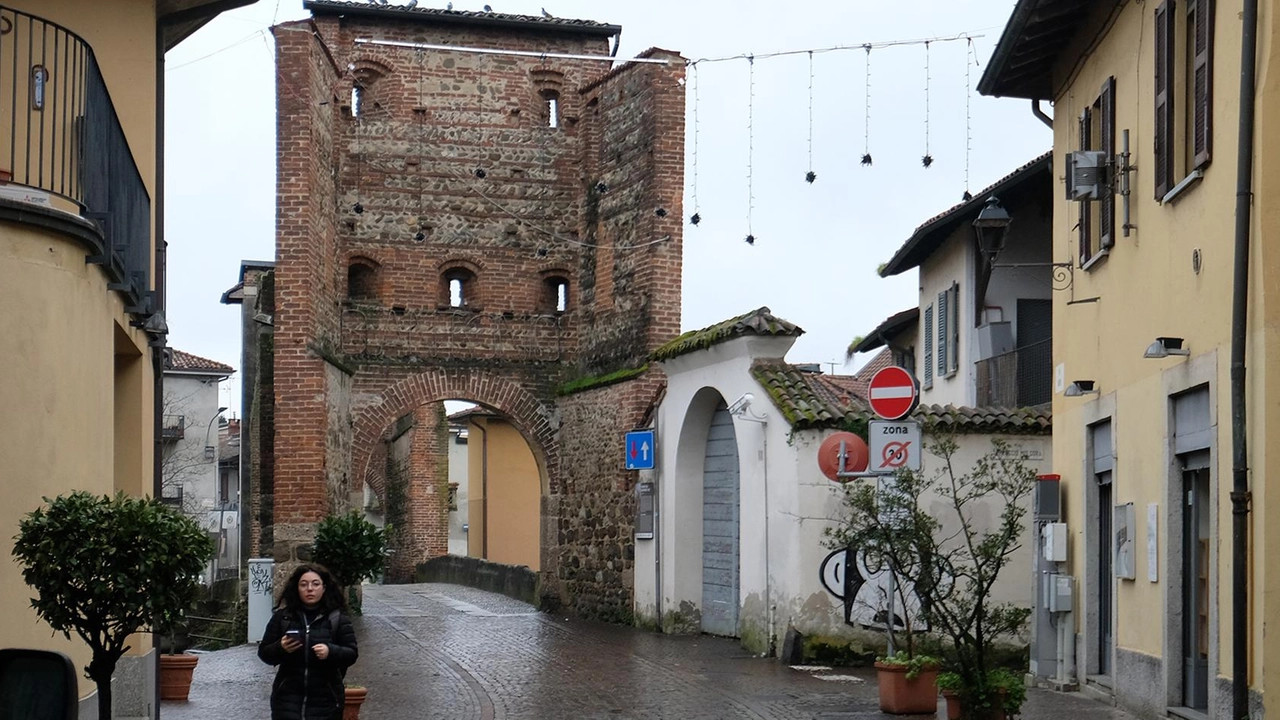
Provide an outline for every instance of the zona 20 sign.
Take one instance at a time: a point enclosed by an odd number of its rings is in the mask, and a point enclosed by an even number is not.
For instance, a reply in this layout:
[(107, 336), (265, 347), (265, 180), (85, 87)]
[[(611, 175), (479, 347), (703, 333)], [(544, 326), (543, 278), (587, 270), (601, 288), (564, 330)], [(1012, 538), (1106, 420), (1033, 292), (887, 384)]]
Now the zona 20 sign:
[(914, 376), (903, 368), (892, 366), (879, 370), (870, 381), (868, 394), (872, 410), (883, 419), (893, 421), (906, 417), (916, 408), (919, 398), (919, 386)]

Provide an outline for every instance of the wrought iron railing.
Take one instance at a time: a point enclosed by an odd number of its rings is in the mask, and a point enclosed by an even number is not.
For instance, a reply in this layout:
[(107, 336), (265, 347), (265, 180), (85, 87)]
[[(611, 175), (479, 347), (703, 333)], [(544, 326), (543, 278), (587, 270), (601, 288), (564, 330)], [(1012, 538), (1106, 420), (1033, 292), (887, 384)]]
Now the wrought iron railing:
[(977, 404), (982, 407), (1027, 407), (1050, 402), (1052, 386), (1052, 365), (1051, 340), (1046, 340), (1018, 348), (1010, 352), (976, 362), (976, 376)]
[(58, 196), (78, 207), (81, 215), (99, 225), (105, 239), (104, 247), (89, 260), (105, 266), (111, 278), (111, 288), (127, 295), (130, 312), (147, 313), (151, 258), (151, 201), (92, 49), (80, 36), (55, 23), (0, 5), (0, 183), (24, 186)]

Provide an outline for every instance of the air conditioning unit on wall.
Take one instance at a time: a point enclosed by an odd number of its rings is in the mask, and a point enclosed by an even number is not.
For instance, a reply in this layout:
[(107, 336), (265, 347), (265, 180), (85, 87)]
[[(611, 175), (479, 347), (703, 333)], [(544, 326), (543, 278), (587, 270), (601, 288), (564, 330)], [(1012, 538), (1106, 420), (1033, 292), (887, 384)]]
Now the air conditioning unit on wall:
[(1106, 152), (1098, 150), (1083, 150), (1068, 153), (1066, 157), (1066, 171), (1067, 199), (1073, 201), (1094, 200), (1102, 196), (1109, 184)]

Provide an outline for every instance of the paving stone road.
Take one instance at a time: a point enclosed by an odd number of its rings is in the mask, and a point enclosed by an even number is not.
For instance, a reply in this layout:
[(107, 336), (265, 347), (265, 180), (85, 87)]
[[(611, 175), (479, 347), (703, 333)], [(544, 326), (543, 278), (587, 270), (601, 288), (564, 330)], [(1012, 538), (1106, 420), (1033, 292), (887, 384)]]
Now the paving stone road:
[[(523, 602), (457, 585), (365, 586), (364, 617), (355, 619), (361, 652), (359, 661), (347, 674), (348, 683), (369, 687), (369, 698), (361, 710), (361, 720), (480, 720), (584, 718), (733, 718), (804, 720), (881, 720), (893, 717), (878, 712), (874, 672), (860, 669), (793, 669), (746, 653), (734, 641), (706, 636), (669, 636), (538, 612)], [(254, 720), (266, 718), (273, 669), (258, 661), (254, 645), (201, 654), (188, 703), (162, 703), (161, 720)], [(1128, 715), (1081, 696), (1031, 690), (1023, 719), (1132, 720)]]

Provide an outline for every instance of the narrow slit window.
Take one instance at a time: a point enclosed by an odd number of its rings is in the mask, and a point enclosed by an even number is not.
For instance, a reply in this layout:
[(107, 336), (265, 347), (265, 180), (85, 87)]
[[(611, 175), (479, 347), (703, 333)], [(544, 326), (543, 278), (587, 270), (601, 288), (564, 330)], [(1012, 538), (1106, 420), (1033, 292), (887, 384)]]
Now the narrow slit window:
[(365, 88), (361, 84), (357, 83), (352, 86), (351, 103), (351, 111), (352, 117), (359, 117), (365, 92)]
[(455, 308), (462, 307), (465, 303), (463, 288), (463, 282), (461, 278), (453, 277), (449, 282), (450, 306)]
[(567, 307), (568, 292), (567, 283), (563, 281), (557, 282), (557, 295), (556, 308), (557, 312), (564, 312)]

